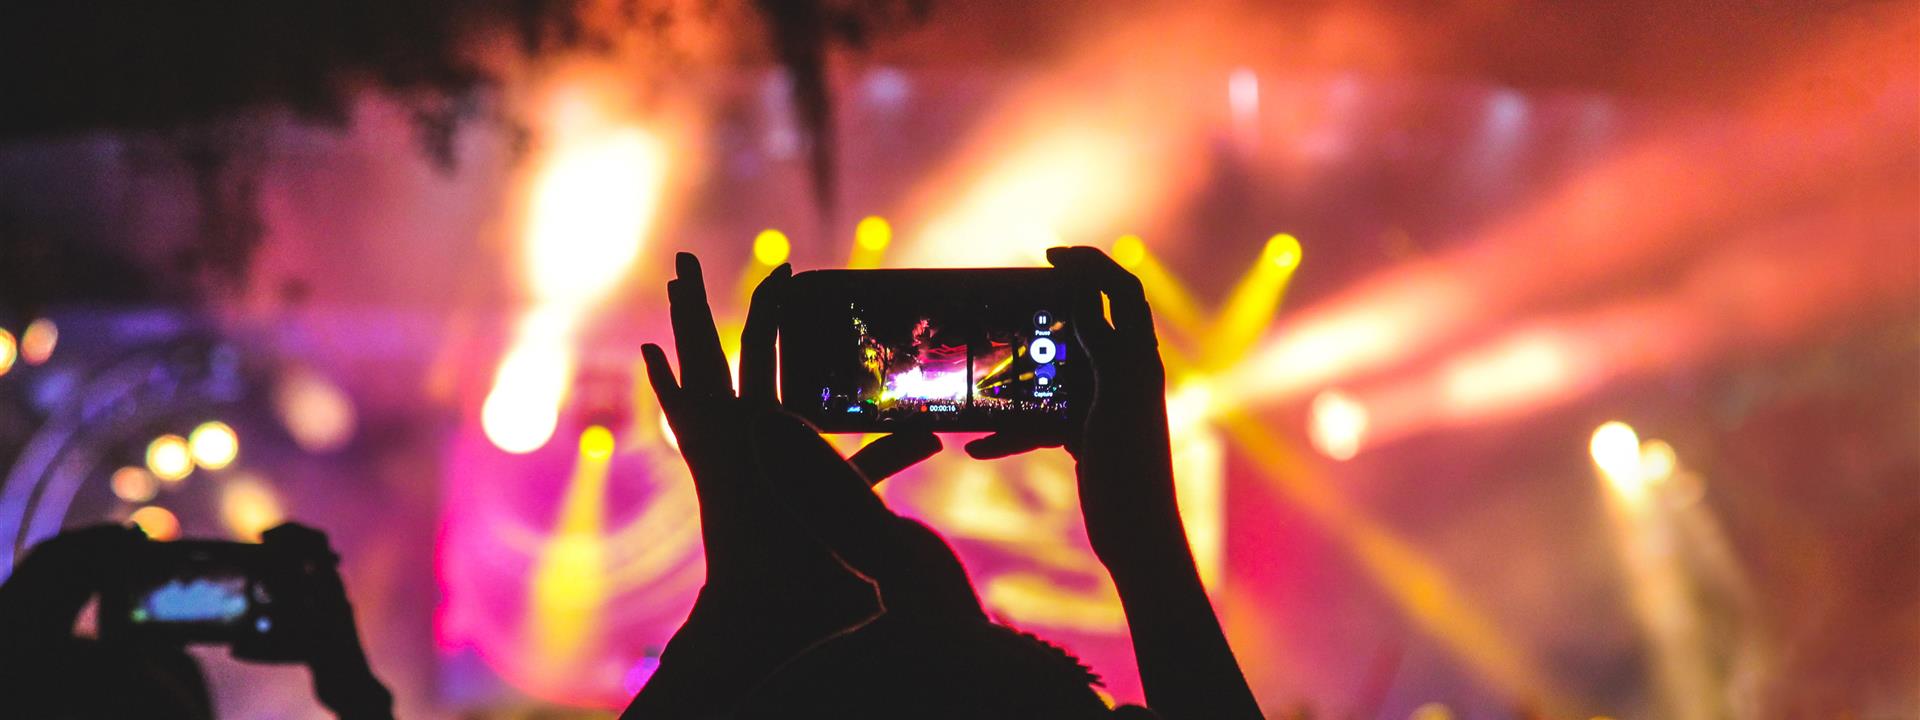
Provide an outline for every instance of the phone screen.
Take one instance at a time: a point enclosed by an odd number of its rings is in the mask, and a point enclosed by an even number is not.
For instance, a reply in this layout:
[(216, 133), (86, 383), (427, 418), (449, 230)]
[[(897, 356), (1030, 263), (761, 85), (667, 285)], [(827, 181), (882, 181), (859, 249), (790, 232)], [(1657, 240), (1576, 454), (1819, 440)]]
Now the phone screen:
[(985, 430), (1064, 423), (1073, 391), (1071, 337), (1063, 311), (1066, 297), (1052, 270), (1033, 269), (819, 271), (794, 276), (780, 322), (782, 404), (829, 432), (862, 432), (894, 429)]

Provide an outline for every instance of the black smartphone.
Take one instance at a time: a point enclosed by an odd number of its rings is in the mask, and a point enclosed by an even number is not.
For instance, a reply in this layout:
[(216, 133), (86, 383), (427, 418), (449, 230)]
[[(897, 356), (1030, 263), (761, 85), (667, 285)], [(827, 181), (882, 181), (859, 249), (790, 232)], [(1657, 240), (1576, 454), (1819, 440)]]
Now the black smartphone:
[(1078, 353), (1066, 315), (1068, 296), (1063, 280), (1048, 267), (997, 269), (828, 270), (799, 273), (790, 279), (779, 322), (781, 395), (783, 406), (827, 432), (884, 432), (907, 429), (941, 431), (1064, 430), (1072, 403), (1080, 402), (1089, 384), (1081, 380)]
[(186, 643), (228, 644), (272, 638), (278, 620), (268, 578), (273, 572), (265, 546), (259, 544), (202, 540), (139, 543), (117, 588), (108, 588), (101, 596), (99, 629), (103, 638)]

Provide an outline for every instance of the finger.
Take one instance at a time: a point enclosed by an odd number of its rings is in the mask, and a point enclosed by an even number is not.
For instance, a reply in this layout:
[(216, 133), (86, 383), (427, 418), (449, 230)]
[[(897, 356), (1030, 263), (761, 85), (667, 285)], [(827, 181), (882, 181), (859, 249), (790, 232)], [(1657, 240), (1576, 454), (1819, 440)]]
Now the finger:
[(864, 479), (817, 433), (790, 415), (772, 410), (755, 421), (755, 447), (762, 469), (775, 468), (788, 477), (767, 479), (806, 528), (850, 568), (876, 582), (888, 612), (982, 615), (979, 603), (960, 561), (943, 539), (923, 525), (891, 512), (872, 491)]
[[(1061, 249), (1058, 254), (1081, 273), (1081, 277), (1091, 282), (1093, 287), (1106, 295), (1109, 301), (1112, 324), (1118, 337), (1137, 343), (1157, 345), (1151, 314), (1140, 280), (1096, 248), (1082, 246)], [(1049, 250), (1049, 259), (1053, 259), (1055, 251)]]
[(981, 619), (985, 617), (981, 604), (962, 563), (950, 545), (931, 528), (916, 520), (900, 517), (893, 522), (891, 542), (887, 548), (891, 565), (862, 573), (877, 581), (887, 614), (895, 616), (911, 615)]
[(668, 360), (662, 348), (656, 344), (647, 343), (642, 345), (642, 354), (649, 381), (663, 410), (671, 417), (677, 410), (681, 390), (674, 376)]
[(908, 432), (887, 435), (868, 444), (853, 455), (849, 461), (860, 473), (869, 485), (874, 485), (938, 453), (943, 445), (936, 435), (930, 432)]
[(964, 447), (965, 452), (974, 459), (986, 460), (1002, 458), (1048, 447), (1058, 447), (1064, 444), (1064, 438), (1048, 435), (1028, 433), (1012, 433), (1000, 432), (969, 442)]
[(783, 263), (772, 271), (753, 291), (746, 320), (741, 334), (740, 363), (740, 398), (775, 401), (776, 366), (775, 349), (777, 321), (780, 304), (780, 291), (791, 274), (791, 265)]
[(671, 321), (679, 363), (681, 387), (690, 393), (707, 394), (731, 393), (732, 388), (729, 367), (720, 342), (707, 296), (701, 267), (694, 254), (681, 252), (676, 255), (677, 279), (668, 283)]
[(1048, 258), (1065, 276), (1068, 288), (1070, 317), (1072, 328), (1081, 345), (1093, 356), (1098, 356), (1110, 346), (1114, 332), (1106, 317), (1099, 290), (1095, 286), (1088, 269), (1068, 248), (1053, 248), (1048, 250)]
[(756, 417), (752, 430), (753, 450), (768, 485), (817, 537), (857, 571), (859, 559), (872, 555), (890, 536), (889, 526), (896, 515), (882, 503), (862, 476), (813, 430), (787, 413), (770, 410)]

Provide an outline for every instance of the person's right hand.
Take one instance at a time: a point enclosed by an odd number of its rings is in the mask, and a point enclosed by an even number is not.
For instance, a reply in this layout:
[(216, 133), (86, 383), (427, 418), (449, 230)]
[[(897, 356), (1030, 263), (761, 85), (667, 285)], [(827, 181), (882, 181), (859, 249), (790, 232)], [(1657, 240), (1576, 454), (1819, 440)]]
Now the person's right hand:
[[(1069, 319), (1092, 370), (1093, 387), (1076, 392), (1070, 402), (1087, 404), (1073, 415), (1081, 421), (1064, 436), (998, 433), (967, 444), (966, 452), (977, 459), (999, 458), (1043, 447), (1064, 446), (1077, 460), (1078, 489), (1090, 545), (1112, 572), (1123, 572), (1144, 555), (1163, 553), (1175, 542), (1182, 551), (1186, 544), (1176, 504), (1165, 398), (1166, 379), (1151, 315), (1140, 281), (1094, 247), (1051, 248), (1046, 256), (1068, 282), (1072, 298)], [(1111, 323), (1103, 309), (1102, 294), (1111, 308)]]
[[(1165, 374), (1149, 309), (1140, 281), (1095, 248), (1051, 248), (1047, 258), (1066, 277), (1073, 295), (1070, 320), (1094, 374), (1091, 400), (1079, 425), (1062, 439), (998, 434), (968, 444), (967, 453), (977, 458), (999, 457), (1059, 443), (1076, 457), (1079, 496), (1090, 545), (1112, 576), (1126, 616), (1148, 705), (1166, 718), (1259, 718), (1260, 712), (1201, 584), (1177, 506), (1165, 401)], [(1085, 395), (1075, 395), (1069, 403), (1081, 402)]]

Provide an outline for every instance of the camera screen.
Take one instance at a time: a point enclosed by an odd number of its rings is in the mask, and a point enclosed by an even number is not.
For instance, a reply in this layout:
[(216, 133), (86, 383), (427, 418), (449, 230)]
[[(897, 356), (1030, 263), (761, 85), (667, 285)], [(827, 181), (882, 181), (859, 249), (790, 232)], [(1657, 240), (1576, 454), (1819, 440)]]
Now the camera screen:
[[(179, 541), (167, 543), (152, 543), (135, 556), (123, 590), (111, 608), (116, 615), (114, 625), (129, 632), (198, 641), (219, 641), (242, 633), (267, 633), (273, 625), (266, 612), (270, 600), (255, 571), (261, 561), (258, 545), (209, 541)], [(103, 612), (109, 609), (103, 597)]]
[(814, 419), (824, 430), (911, 426), (938, 429), (991, 429), (1011, 424), (1064, 418), (1070, 385), (1063, 371), (1069, 361), (1067, 328), (1047, 270), (929, 271), (845, 271), (796, 275), (796, 281), (823, 275), (813, 282), (799, 282), (782, 323), (783, 389), (786, 406)]
[(230, 624), (244, 619), (249, 607), (248, 592), (249, 584), (246, 576), (224, 574), (184, 578), (169, 578), (162, 583), (138, 593), (129, 613), (129, 621), (136, 623), (171, 623)]

